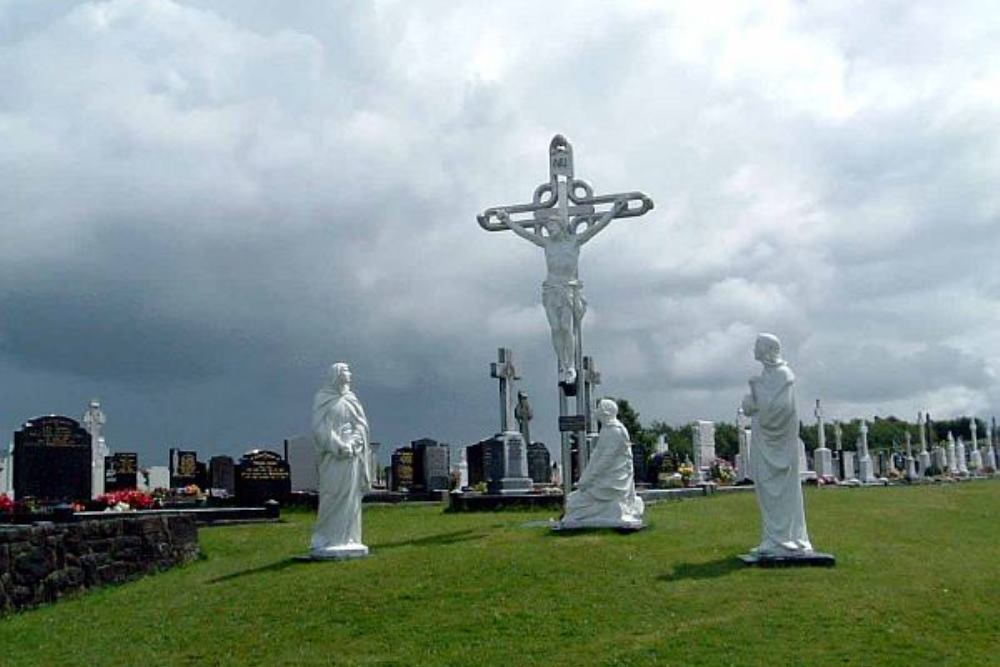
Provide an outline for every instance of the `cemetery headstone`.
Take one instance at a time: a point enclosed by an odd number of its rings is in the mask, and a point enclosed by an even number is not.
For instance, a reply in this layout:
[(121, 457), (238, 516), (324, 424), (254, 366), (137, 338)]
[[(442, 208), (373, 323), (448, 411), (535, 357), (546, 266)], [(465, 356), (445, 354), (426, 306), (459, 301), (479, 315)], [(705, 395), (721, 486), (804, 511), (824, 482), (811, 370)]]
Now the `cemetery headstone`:
[(169, 453), (170, 471), (170, 487), (175, 489), (197, 484), (198, 480), (198, 464), (197, 453), (194, 451), (171, 448)]
[(84, 413), (81, 419), (81, 424), (91, 435), (92, 453), (92, 497), (96, 497), (104, 493), (105, 473), (105, 460), (109, 453), (103, 433), (103, 429), (106, 422), (106, 418), (97, 399), (90, 401), (88, 408)]
[(548, 484), (551, 473), (550, 469), (551, 463), (550, 453), (544, 443), (538, 442), (533, 442), (528, 447), (527, 455), (529, 475), (535, 484)]
[(491, 488), (502, 479), (504, 472), (504, 442), (498, 438), (488, 438), (466, 448), (469, 471), (469, 486), (475, 486), (481, 483), (485, 483)]
[(14, 433), (13, 482), (15, 497), (19, 499), (31, 497), (48, 502), (89, 500), (92, 496), (92, 436), (76, 421), (68, 417), (52, 415), (35, 418), (25, 423), (22, 429)]
[(831, 450), (826, 447), (826, 443), (824, 417), (820, 403), (820, 399), (816, 399), (815, 414), (817, 421), (817, 439), (818, 445), (814, 453), (814, 466), (816, 475), (825, 480), (834, 478), (834, 470)]
[(709, 468), (716, 458), (715, 445), (715, 432), (714, 421), (697, 420), (694, 425), (692, 432), (692, 442), (694, 458), (693, 464), (697, 481), (705, 481), (708, 477)]
[(209, 461), (210, 488), (223, 491), (230, 496), (235, 496), (235, 462), (230, 456), (214, 456)]
[(412, 449), (408, 447), (403, 447), (398, 449), (391, 455), (390, 464), (390, 490), (396, 492), (407, 492), (413, 490), (414, 478), (414, 453)]
[(105, 482), (104, 486), (105, 492), (119, 491), (136, 489), (138, 485), (138, 454), (133, 452), (122, 452), (105, 457)]
[(240, 505), (251, 506), (259, 506), (270, 500), (284, 502), (291, 491), (291, 478), (288, 463), (277, 453), (269, 450), (255, 449), (244, 454), (236, 467), (235, 488), (237, 501)]
[(449, 469), (450, 465), (450, 446), (427, 438), (411, 442), (411, 447), (414, 453), (414, 468), (415, 486), (419, 489), (430, 491), (448, 490), (450, 485)]

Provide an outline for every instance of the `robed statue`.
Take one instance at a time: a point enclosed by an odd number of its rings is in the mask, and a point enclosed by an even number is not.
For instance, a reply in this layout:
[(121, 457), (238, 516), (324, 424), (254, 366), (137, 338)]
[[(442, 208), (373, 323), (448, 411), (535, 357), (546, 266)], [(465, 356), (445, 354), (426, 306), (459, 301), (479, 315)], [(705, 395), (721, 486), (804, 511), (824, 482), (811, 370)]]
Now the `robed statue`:
[(340, 362), (331, 366), (327, 382), (316, 394), (313, 406), (312, 428), (317, 457), (319, 502), (317, 518), (312, 538), (310, 555), (314, 558), (344, 559), (368, 555), (368, 548), (362, 542), (362, 498), (371, 487), (369, 444), (369, 425), (363, 407), (350, 388), (351, 374), (348, 364)]

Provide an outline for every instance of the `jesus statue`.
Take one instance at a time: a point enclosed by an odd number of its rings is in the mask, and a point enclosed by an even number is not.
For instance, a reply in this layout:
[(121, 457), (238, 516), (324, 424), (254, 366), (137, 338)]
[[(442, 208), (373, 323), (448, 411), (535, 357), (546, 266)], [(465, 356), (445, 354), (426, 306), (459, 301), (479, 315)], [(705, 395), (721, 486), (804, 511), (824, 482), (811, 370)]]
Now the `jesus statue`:
[(551, 330), (552, 340), (558, 362), (559, 382), (568, 385), (575, 384), (577, 375), (575, 324), (581, 322), (586, 310), (587, 304), (582, 292), (583, 285), (579, 278), (578, 266), (581, 247), (601, 231), (628, 206), (627, 200), (618, 200), (611, 208), (580, 233), (575, 232), (579, 220), (570, 222), (560, 217), (548, 217), (543, 225), (545, 233), (529, 231), (522, 223), (516, 221), (504, 210), (497, 211), (497, 218), (517, 235), (544, 249), (548, 275), (542, 285), (542, 301)]

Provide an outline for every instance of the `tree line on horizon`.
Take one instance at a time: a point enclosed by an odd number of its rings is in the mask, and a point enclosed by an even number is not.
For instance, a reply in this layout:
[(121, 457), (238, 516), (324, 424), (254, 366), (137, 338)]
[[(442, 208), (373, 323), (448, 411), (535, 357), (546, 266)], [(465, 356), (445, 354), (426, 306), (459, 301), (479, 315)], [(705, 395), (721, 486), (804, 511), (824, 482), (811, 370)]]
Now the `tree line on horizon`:
[[(648, 427), (642, 425), (639, 414), (626, 399), (615, 399), (619, 406), (619, 418), (630, 434), (633, 445), (644, 448), (648, 454), (653, 452), (659, 435), (666, 436), (670, 452), (678, 458), (693, 457), (693, 421), (677, 427), (660, 420), (652, 420)], [(873, 452), (882, 450), (905, 451), (906, 433), (910, 433), (914, 454), (919, 450), (919, 428), (917, 424), (893, 416), (883, 417), (875, 416), (868, 421), (868, 449)], [(945, 442), (950, 431), (956, 439), (961, 436), (966, 443), (971, 441), (971, 417), (967, 416), (944, 420), (935, 420), (931, 416), (931, 442), (927, 443), (928, 448), (940, 442)], [(717, 457), (732, 461), (739, 450), (737, 426), (735, 422), (715, 421), (715, 448)], [(841, 421), (842, 449), (849, 451), (856, 451), (860, 433), (861, 418), (856, 418), (849, 421)], [(818, 434), (815, 422), (807, 423), (800, 420), (799, 433), (807, 451), (811, 452), (818, 447)], [(826, 447), (835, 449), (835, 432), (833, 421), (824, 421)], [(984, 419), (976, 418), (977, 438), (981, 442), (988, 437), (989, 424)]]

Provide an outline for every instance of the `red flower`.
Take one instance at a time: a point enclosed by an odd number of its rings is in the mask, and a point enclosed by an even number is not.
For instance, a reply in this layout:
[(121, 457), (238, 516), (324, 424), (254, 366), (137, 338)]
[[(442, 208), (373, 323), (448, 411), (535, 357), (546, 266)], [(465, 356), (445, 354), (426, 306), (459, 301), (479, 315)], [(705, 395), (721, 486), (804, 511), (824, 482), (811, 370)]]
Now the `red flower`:
[(0, 493), (0, 512), (9, 513), (13, 512), (14, 506), (14, 502), (8, 497), (6, 493)]

